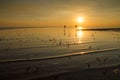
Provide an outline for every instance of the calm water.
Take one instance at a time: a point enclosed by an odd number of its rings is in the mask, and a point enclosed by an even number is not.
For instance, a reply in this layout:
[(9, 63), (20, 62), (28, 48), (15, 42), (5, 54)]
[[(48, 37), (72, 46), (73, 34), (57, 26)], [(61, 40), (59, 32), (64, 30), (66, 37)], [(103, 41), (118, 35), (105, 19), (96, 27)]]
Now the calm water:
[[(103, 49), (112, 48), (120, 48), (120, 32), (112, 31), (87, 31), (77, 30), (74, 28), (66, 28), (64, 31), (64, 28), (26, 28), (22, 29), (12, 29), (0, 30), (0, 56), (2, 59), (6, 59), (6, 58), (10, 59), (15, 58), (19, 58), (17, 57), (12, 57), (19, 54), (20, 55), (22, 54), (21, 58), (25, 58), (26, 54), (28, 55), (35, 54), (39, 54), (39, 58), (40, 57), (55, 55), (64, 54), (67, 52), (69, 52), (77, 50), (77, 51), (81, 50), (81, 52), (84, 48), (84, 51), (89, 50)], [(5, 54), (7, 55), (4, 55)], [(20, 56), (19, 57), (20, 59)]]

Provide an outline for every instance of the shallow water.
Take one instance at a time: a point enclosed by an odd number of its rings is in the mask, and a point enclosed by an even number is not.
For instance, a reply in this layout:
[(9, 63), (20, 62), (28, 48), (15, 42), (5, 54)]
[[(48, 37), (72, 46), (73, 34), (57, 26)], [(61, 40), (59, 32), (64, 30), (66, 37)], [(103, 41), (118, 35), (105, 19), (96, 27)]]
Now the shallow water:
[(8, 29), (0, 30), (0, 56), (1, 60), (10, 59), (33, 57), (41, 57), (52, 56), (57, 55), (64, 54), (76, 51), (80, 52), (83, 51), (93, 50), (100, 49), (118, 48), (120, 48), (120, 32), (112, 31), (86, 31), (80, 30), (73, 28), (65, 28), (67, 29), (61, 28), (25, 28), (21, 29)]

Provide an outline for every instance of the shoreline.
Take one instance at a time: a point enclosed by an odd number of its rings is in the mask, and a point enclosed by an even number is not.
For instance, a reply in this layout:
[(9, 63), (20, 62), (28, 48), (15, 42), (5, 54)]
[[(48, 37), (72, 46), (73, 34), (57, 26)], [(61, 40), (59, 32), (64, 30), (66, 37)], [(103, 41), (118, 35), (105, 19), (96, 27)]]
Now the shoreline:
[[(0, 64), (0, 69), (1, 73), (0, 76), (0, 80), (10, 80), (8, 79), (15, 80), (50, 80), (120, 80), (120, 77), (120, 76), (116, 77), (119, 78), (119, 79), (113, 79), (117, 76), (114, 74), (113, 73), (114, 69), (119, 69), (120, 71), (120, 62), (119, 64), (120, 58), (120, 50), (115, 50), (111, 51), (101, 52), (98, 54), (91, 54), (79, 56), (74, 56), (70, 58), (67, 57), (63, 58), (57, 58), (53, 59), (45, 60), (27, 61), (11, 63), (9, 63), (11, 62), (5, 63)], [(101, 78), (104, 76), (108, 76), (106, 77), (111, 77), (111, 79), (108, 79), (105, 77), (105, 79)], [(106, 71), (107, 68), (107, 70), (106, 75), (103, 75), (104, 71)], [(98, 57), (100, 60), (100, 61), (97, 59)], [(89, 64), (90, 66), (87, 65)], [(100, 79), (97, 79), (98, 78)]]
[(75, 56), (85, 55), (90, 54), (98, 53), (110, 51), (120, 50), (120, 48), (109, 48), (109, 49), (95, 50), (90, 51), (92, 50), (84, 52), (78, 52), (67, 54), (54, 56), (47, 57), (41, 58), (32, 58), (26, 59), (28, 58), (20, 59), (6, 60), (4, 60), (0, 61), (0, 63), (11, 63), (18, 62), (31, 61), (36, 61), (47, 60), (60, 58), (64, 58), (68, 57), (69, 58)]

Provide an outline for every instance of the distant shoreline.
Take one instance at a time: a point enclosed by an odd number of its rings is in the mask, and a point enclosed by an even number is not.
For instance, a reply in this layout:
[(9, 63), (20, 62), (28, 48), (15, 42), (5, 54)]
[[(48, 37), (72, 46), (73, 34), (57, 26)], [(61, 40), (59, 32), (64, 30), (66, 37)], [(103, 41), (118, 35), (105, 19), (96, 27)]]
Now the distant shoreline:
[(120, 31), (120, 28), (100, 28), (98, 29), (83, 29), (83, 31)]
[(21, 29), (34, 28), (49, 28), (47, 27), (0, 27), (0, 30), (4, 30), (13, 29)]
[[(90, 29), (82, 29), (82, 31), (120, 31), (120, 28), (90, 28), (92, 29), (88, 28)], [(62, 27), (0, 27), (0, 30), (4, 30), (15, 29), (24, 29), (37, 28), (64, 28)], [(71, 27), (70, 26), (70, 28), (71, 28)], [(74, 27), (73, 26), (73, 28), (74, 28)], [(79, 30), (79, 29), (78, 28), (78, 30)]]

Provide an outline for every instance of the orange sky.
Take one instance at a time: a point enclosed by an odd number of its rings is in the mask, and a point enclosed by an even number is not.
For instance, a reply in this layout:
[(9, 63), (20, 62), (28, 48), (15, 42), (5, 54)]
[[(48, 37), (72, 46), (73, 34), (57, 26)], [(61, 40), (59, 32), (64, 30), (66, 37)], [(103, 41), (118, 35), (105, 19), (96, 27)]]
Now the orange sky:
[[(119, 27), (120, 25), (120, 4), (119, 6), (120, 0), (69, 0), (69, 2), (66, 0), (0, 0), (0, 27), (20, 27), (20, 26), (24, 27), (43, 26), (60, 26), (58, 27), (65, 25), (69, 26), (80, 25), (90, 28), (91, 27), (112, 27)], [(85, 21), (82, 23), (81, 24), (76, 22), (77, 17), (78, 17), (80, 16), (84, 17)]]

